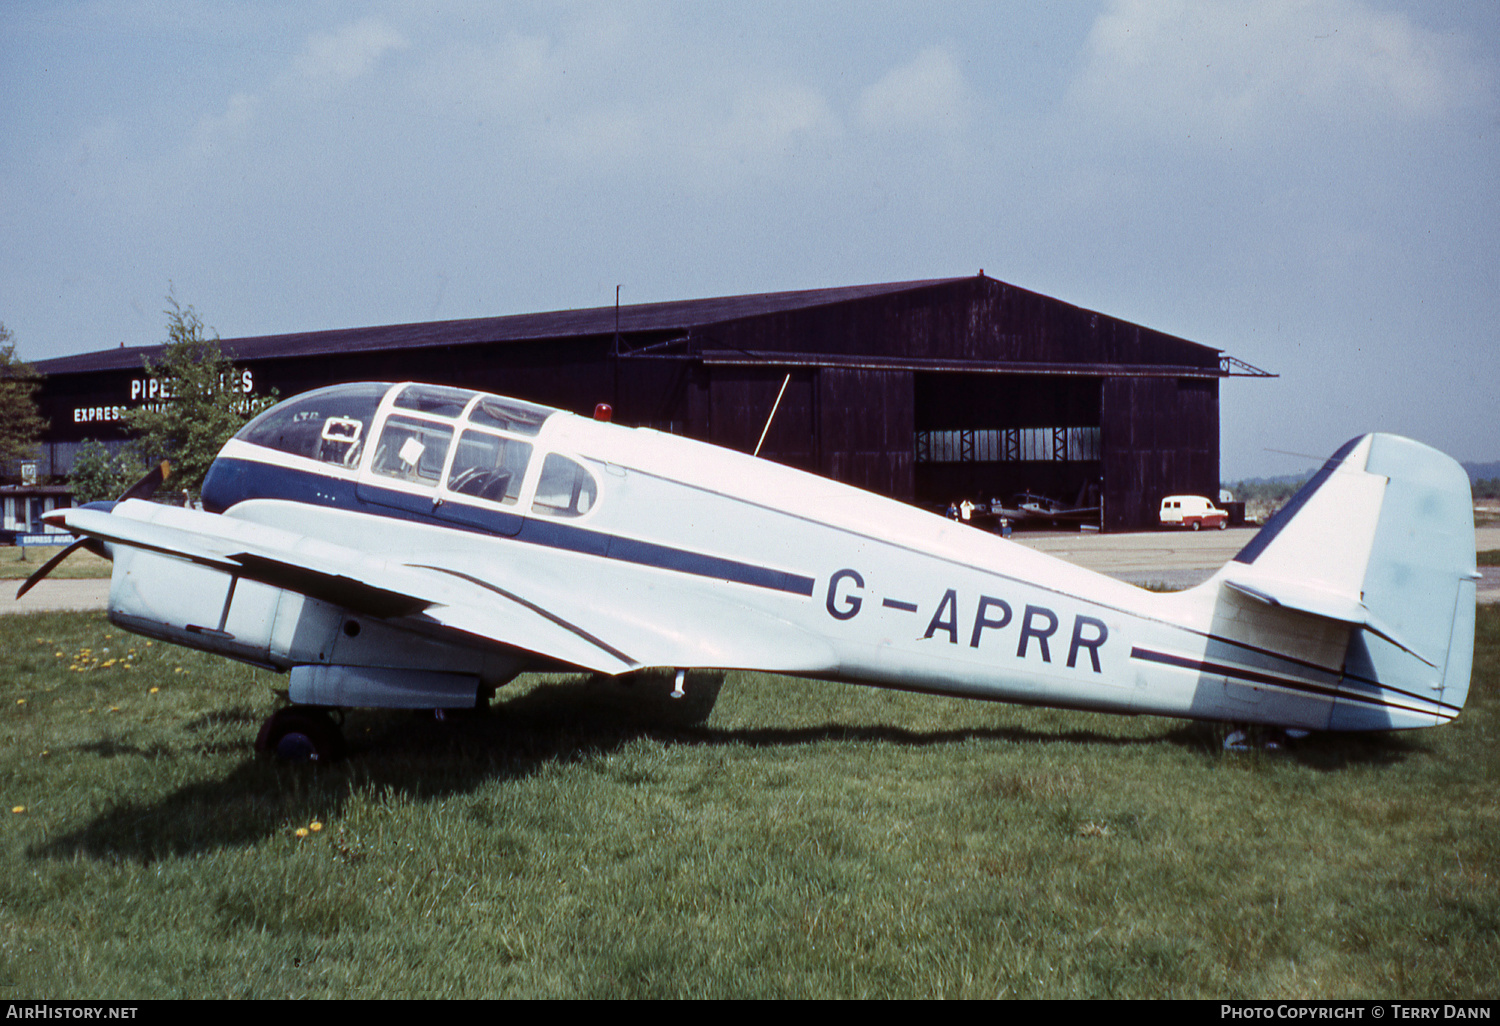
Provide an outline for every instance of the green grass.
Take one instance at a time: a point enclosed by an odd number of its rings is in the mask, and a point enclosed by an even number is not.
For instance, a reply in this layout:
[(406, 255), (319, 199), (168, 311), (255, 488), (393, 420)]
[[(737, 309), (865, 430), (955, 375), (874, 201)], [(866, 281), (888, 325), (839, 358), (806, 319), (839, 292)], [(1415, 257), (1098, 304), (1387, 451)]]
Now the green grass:
[[(23, 579), (29, 576), (47, 560), (61, 551), (62, 546), (16, 546), (7, 548), (0, 547), (0, 579)], [(112, 570), (112, 562), (80, 548), (73, 553), (48, 575), (62, 579), (110, 578)]]
[(1470, 705), (1453, 725), (1408, 734), (1314, 738), (1285, 755), (1223, 753), (1215, 730), (1176, 721), (1033, 710), (757, 675), (691, 678), (685, 704), (665, 700), (666, 677), (625, 686), (575, 677), (528, 678), (502, 693), (493, 713), (438, 722), (409, 714), (351, 714), (345, 729), (356, 750), (348, 762), (311, 771), (257, 760), (251, 745), (282, 678), (121, 634), (97, 614), (41, 614), (0, 619), (0, 998), (321, 997), (1493, 997), (1500, 969), (1500, 610), (1483, 607)]

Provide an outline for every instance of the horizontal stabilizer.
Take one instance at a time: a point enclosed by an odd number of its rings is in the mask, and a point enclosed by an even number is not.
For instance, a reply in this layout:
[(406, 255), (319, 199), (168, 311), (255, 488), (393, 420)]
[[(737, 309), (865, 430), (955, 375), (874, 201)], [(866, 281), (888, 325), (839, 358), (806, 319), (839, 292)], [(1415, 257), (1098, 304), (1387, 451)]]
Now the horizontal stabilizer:
[(1272, 606), (1301, 612), (1361, 627), (1381, 637), (1431, 666), (1439, 664), (1409, 646), (1376, 621), (1370, 611), (1358, 597), (1300, 582), (1273, 578), (1262, 579), (1235, 576), (1222, 578), (1223, 584), (1243, 594)]

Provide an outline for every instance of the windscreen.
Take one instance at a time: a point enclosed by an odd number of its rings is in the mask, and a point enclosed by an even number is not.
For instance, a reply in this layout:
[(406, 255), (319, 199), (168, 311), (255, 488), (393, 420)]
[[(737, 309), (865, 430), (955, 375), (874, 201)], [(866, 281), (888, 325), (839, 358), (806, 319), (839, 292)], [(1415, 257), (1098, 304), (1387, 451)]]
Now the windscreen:
[(244, 442), (346, 468), (356, 466), (379, 404), (391, 385), (380, 383), (362, 383), (324, 388), (291, 398), (260, 414), (237, 433), (236, 438)]

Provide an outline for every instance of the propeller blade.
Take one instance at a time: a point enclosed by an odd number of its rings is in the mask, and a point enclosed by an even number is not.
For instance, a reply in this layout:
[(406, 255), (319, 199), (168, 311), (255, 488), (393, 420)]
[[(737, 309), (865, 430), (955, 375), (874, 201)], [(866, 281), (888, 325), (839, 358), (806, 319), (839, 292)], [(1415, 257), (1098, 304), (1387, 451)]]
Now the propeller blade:
[(122, 502), (128, 499), (149, 499), (171, 474), (170, 462), (164, 460), (157, 466), (123, 493), (118, 500)]
[(17, 600), (25, 595), (32, 587), (43, 579), (67, 557), (76, 550), (84, 546), (94, 539), (84, 538), (73, 542), (47, 561), (27, 579), (19, 588), (16, 595)]
[[(19, 587), (15, 598), (21, 598), (78, 548), (85, 548), (102, 555), (107, 555), (107, 551), (94, 538), (86, 537), (73, 542), (47, 561)], [(170, 462), (164, 460), (124, 492), (117, 501), (123, 502), (128, 499), (149, 499), (169, 477), (171, 472)]]

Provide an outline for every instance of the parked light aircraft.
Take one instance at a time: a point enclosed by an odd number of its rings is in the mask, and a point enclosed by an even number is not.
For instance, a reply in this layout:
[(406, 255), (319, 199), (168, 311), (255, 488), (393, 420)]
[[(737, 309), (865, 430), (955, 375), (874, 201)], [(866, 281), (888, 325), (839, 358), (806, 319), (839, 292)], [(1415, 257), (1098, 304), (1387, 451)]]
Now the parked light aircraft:
[(1033, 493), (1024, 492), (1014, 497), (1015, 506), (1007, 506), (997, 501), (991, 503), (990, 512), (994, 517), (1003, 517), (1017, 523), (1036, 523), (1045, 522), (1055, 524), (1061, 521), (1075, 523), (1098, 522), (1102, 510), (1098, 505), (1088, 506), (1070, 506), (1061, 501)]
[(114, 560), (108, 616), (123, 629), (288, 673), (289, 706), (267, 721), (261, 743), (288, 755), (330, 758), (342, 742), (325, 710), (354, 707), (441, 709), (476, 706), (523, 669), (567, 667), (613, 676), (645, 668), (675, 668), (678, 695), (688, 668), (749, 669), (982, 699), (1313, 731), (1387, 730), (1444, 724), (1459, 714), (1469, 688), (1475, 618), (1475, 540), (1468, 478), (1451, 458), (1412, 441), (1380, 433), (1353, 439), (1210, 581), (1181, 593), (1151, 593), (895, 501), (720, 447), (455, 387), (364, 382), (321, 389), (286, 400), (253, 420), (224, 446), (203, 487), (203, 512), (135, 499), (47, 515)]

